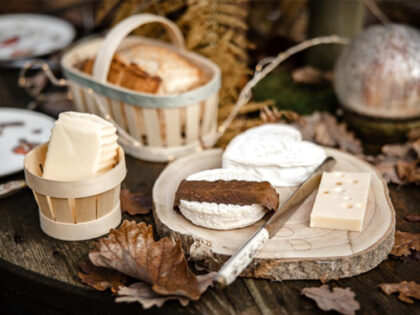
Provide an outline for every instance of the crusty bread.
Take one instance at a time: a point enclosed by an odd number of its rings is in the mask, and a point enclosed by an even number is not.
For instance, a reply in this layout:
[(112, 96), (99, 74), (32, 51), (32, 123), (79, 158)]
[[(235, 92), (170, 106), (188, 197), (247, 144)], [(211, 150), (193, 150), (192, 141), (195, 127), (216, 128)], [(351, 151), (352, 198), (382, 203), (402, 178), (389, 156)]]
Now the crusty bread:
[[(117, 51), (112, 61), (108, 77), (108, 81), (117, 85), (140, 92), (165, 95), (181, 93), (196, 88), (204, 83), (205, 79), (202, 70), (172, 50), (163, 47), (146, 44), (136, 44)], [(84, 72), (91, 74), (94, 61), (94, 57), (84, 61), (79, 68)]]

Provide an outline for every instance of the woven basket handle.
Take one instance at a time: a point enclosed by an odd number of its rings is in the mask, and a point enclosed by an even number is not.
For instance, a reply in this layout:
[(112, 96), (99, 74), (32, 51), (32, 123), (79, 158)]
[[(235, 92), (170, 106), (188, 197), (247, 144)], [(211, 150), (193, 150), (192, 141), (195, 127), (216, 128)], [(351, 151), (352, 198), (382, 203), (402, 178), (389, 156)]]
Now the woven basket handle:
[(111, 65), (112, 59), (118, 47), (123, 39), (135, 29), (143, 25), (156, 22), (162, 24), (168, 33), (172, 43), (180, 50), (185, 50), (185, 44), (183, 36), (176, 24), (169, 20), (163, 17), (150, 14), (137, 14), (126, 19), (119, 23), (110, 30), (106, 36), (99, 50), (93, 66), (93, 78), (101, 83), (106, 83), (109, 70)]
[[(136, 14), (120, 22), (109, 31), (104, 40), (99, 50), (93, 66), (93, 78), (101, 83), (106, 83), (109, 70), (111, 65), (112, 59), (118, 47), (124, 38), (137, 28), (145, 24), (157, 22), (163, 25), (169, 35), (171, 42), (180, 50), (185, 50), (185, 42), (181, 32), (174, 22), (162, 17), (150, 14)], [(137, 150), (142, 147), (142, 143), (138, 141), (128, 133), (115, 122), (107, 111), (106, 107), (103, 103), (103, 98), (99, 97), (96, 93), (93, 93), (98, 108), (102, 116), (114, 124), (118, 131), (119, 135), (119, 142), (133, 150)]]

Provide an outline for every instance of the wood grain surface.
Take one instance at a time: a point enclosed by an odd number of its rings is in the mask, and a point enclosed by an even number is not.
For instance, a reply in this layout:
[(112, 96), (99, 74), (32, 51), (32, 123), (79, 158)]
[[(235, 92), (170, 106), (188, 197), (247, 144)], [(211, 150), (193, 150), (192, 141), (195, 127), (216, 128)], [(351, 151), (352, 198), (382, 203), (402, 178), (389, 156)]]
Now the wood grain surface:
[[(367, 172), (371, 174), (371, 185), (362, 233), (327, 229), (309, 228), (309, 219), (316, 193), (316, 190), (300, 205), (296, 208), (275, 236), (268, 241), (242, 275), (250, 277), (266, 278), (276, 280), (299, 279), (335, 279), (353, 276), (367, 271), (377, 266), (388, 254), (393, 246), (395, 225), (394, 212), (388, 193), (386, 184), (374, 168), (367, 163), (353, 156), (334, 149), (326, 149), (328, 155), (333, 156), (337, 161), (331, 171)], [(208, 229), (195, 225), (174, 209), (174, 201), (175, 193), (180, 182), (191, 174), (204, 170), (221, 167), (222, 150), (214, 149), (181, 158), (170, 165), (162, 172), (153, 189), (154, 209), (154, 218), (160, 235), (168, 235), (175, 239), (181, 239), (185, 250), (193, 260), (198, 260), (206, 267), (212, 270), (218, 270), (221, 266), (261, 225), (266, 219), (245, 228), (224, 231)], [(296, 187), (279, 187), (280, 204), (284, 203)]]
[[(165, 314), (322, 314), (314, 302), (300, 295), (300, 289), (310, 286), (320, 286), (322, 282), (315, 280), (298, 280), (278, 282), (261, 279), (239, 278), (230, 286), (221, 291), (211, 287), (198, 301), (183, 309), (177, 302), (171, 301), (160, 308), (155, 308), (145, 311), (137, 304), (117, 304), (113, 302), (114, 298), (109, 292), (98, 292), (81, 284), (77, 278), (78, 262), (86, 257), (93, 241), (67, 242), (54, 240), (41, 233), (36, 203), (29, 188), (16, 194), (0, 201), (0, 314)], [(386, 296), (376, 286), (383, 282), (399, 282), (405, 280), (412, 280), (420, 283), (419, 262), (412, 260), (402, 260), (390, 258), (371, 271), (359, 276), (329, 282), (332, 286), (351, 287), (361, 305), (361, 309), (357, 314), (420, 314), (420, 302), (415, 302), (412, 306), (399, 301), (396, 296)], [(397, 229), (409, 232), (420, 232), (420, 223), (412, 223), (402, 219), (409, 213), (418, 213), (420, 201), (419, 188), (414, 186), (402, 187), (390, 186), (390, 193), (396, 212)], [(122, 186), (131, 190), (151, 193), (153, 183), (165, 165), (143, 162), (127, 157), (128, 175)], [(28, 100), (22, 91), (15, 87), (17, 76), (16, 71), (8, 70), (0, 70), (0, 106), (25, 106)], [(151, 215), (130, 217), (138, 221), (143, 221), (154, 224)], [(15, 179), (23, 179), (23, 173), (0, 179), (0, 183)]]

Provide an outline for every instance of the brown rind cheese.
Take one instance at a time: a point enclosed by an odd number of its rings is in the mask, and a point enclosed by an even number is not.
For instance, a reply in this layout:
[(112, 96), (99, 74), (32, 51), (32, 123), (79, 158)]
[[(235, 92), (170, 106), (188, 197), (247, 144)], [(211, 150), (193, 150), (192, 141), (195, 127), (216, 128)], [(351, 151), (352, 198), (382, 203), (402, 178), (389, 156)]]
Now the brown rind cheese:
[(239, 181), (236, 180), (228, 181), (219, 180), (215, 181), (193, 181), (183, 180), (180, 184), (176, 193), (175, 201), (175, 205), (178, 205), (180, 200), (205, 202), (221, 204), (246, 205), (258, 204), (262, 205), (268, 209), (275, 210), (279, 207), (279, 195), (269, 182)]

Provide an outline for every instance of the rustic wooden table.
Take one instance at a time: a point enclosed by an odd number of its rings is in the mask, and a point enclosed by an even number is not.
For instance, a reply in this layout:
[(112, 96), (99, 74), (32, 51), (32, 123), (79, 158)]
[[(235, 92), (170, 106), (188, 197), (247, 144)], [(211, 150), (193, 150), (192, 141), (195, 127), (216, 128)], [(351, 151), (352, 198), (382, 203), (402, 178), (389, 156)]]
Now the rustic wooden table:
[[(83, 285), (77, 278), (78, 262), (86, 258), (93, 241), (73, 242), (65, 242), (52, 239), (43, 234), (39, 227), (38, 211), (34, 198), (28, 188), (16, 194), (0, 201), (0, 314), (123, 314), (149, 313), (168, 314), (189, 313), (220, 314), (309, 314), (322, 313), (313, 301), (299, 294), (303, 287), (322, 285), (320, 281), (291, 281), (277, 282), (259, 279), (239, 278), (232, 285), (221, 291), (212, 288), (206, 292), (198, 302), (194, 302), (184, 309), (177, 302), (171, 301), (160, 308), (154, 308), (144, 311), (139, 304), (116, 304), (110, 292), (98, 292)], [(400, 302), (396, 296), (386, 296), (376, 286), (384, 282), (399, 282), (405, 280), (420, 282), (419, 261), (394, 259), (390, 258), (371, 271), (356, 277), (329, 282), (334, 286), (351, 287), (361, 305), (360, 314), (420, 314), (420, 302), (411, 305)], [(420, 197), (420, 189), (414, 186), (402, 187), (390, 186), (390, 191), (397, 215), (397, 229), (412, 232), (420, 232), (420, 224), (407, 222), (402, 218), (409, 213), (419, 213)], [(151, 193), (153, 183), (165, 165), (140, 161), (127, 157), (128, 174), (123, 185), (131, 190)], [(12, 70), (0, 70), (0, 106), (24, 107), (29, 100), (23, 91), (16, 87), (17, 72)], [(128, 218), (153, 224), (152, 215)], [(14, 179), (23, 178), (23, 172), (15, 175), (0, 179), (0, 183)]]

